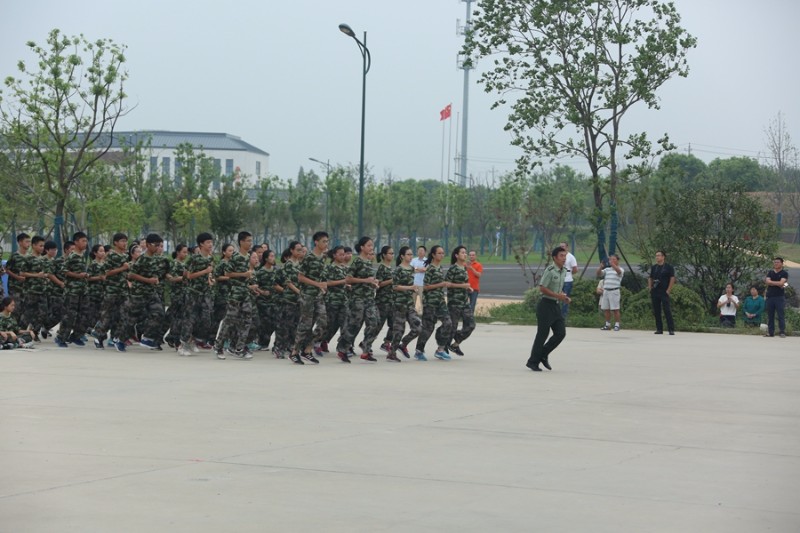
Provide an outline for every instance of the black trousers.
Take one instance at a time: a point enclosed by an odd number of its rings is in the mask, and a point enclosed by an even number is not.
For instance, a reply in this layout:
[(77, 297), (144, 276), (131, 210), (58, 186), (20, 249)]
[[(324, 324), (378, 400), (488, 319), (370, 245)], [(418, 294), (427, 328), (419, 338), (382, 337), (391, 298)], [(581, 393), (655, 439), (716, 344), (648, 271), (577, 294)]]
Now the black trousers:
[(663, 333), (662, 308), (667, 322), (668, 331), (673, 332), (675, 329), (670, 304), (670, 298), (668, 294), (664, 293), (651, 292), (651, 299), (656, 325), (656, 330)]
[[(561, 307), (557, 301), (546, 298), (542, 298), (537, 305), (536, 313), (537, 315), (537, 331), (532, 348), (530, 357), (528, 361), (528, 366), (537, 365), (544, 361), (548, 361), (549, 354), (563, 341), (566, 335), (565, 320), (562, 315), (562, 311)], [(553, 335), (548, 339), (551, 329)]]
[(766, 298), (766, 308), (768, 316), (768, 334), (772, 337), (775, 333), (775, 315), (777, 312), (779, 331), (780, 334), (785, 334), (785, 296), (775, 296)]

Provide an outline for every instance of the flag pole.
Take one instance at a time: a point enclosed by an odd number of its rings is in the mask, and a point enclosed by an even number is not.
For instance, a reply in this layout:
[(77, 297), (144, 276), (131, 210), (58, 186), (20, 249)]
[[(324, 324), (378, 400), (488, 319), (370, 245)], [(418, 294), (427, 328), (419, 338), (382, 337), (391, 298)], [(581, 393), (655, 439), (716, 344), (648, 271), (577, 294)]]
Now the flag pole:
[[(450, 166), (452, 133), (452, 118), (448, 117), (449, 123), (450, 125), (449, 129), (448, 144), (447, 167), (447, 179), (449, 184), (450, 178)], [(453, 104), (449, 104), (450, 106)]]
[(440, 122), (442, 122), (442, 137), (441, 166), (440, 177), (441, 181), (444, 181), (444, 161), (445, 131), (445, 126), (443, 120), (440, 119)]

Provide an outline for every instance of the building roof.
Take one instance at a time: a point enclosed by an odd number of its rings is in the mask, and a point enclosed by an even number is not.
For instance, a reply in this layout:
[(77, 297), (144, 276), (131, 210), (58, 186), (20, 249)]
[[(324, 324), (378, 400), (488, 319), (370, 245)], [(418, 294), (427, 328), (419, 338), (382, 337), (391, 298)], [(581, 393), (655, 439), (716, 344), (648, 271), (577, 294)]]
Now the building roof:
[(152, 148), (176, 149), (180, 144), (189, 143), (194, 147), (206, 150), (232, 150), (245, 151), (270, 156), (268, 153), (244, 141), (240, 137), (225, 133), (201, 132), (180, 132), (157, 130), (144, 130), (140, 131), (118, 131), (113, 133), (112, 149), (120, 149), (124, 146), (131, 146), (141, 141), (145, 144), (150, 137)]

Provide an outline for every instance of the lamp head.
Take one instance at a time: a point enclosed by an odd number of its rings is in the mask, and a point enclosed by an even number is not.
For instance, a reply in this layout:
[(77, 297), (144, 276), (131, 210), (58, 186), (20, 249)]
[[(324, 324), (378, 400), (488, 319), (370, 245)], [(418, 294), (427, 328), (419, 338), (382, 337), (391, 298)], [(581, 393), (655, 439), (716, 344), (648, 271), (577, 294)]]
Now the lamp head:
[(352, 38), (355, 38), (355, 34), (351, 27), (348, 25), (344, 23), (338, 25), (340, 31), (346, 35)]

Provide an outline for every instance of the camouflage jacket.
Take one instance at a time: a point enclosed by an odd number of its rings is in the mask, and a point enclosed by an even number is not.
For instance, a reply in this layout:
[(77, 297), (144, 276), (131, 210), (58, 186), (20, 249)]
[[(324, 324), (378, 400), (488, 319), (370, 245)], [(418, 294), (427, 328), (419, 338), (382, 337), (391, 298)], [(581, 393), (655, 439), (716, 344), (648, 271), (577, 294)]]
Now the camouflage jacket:
[[(359, 256), (355, 258), (348, 271), (350, 277), (363, 279), (367, 278), (374, 277), (376, 273), (376, 269), (373, 263), (364, 259)], [(366, 283), (354, 283), (352, 290), (353, 299), (364, 300), (374, 299), (376, 290), (374, 286)]]
[[(461, 308), (469, 306), (469, 293), (468, 289), (462, 288), (447, 288), (447, 303), (449, 307)], [(459, 284), (468, 283), (468, 274), (466, 268), (455, 264), (450, 266), (445, 276), (445, 280), (452, 283)]]
[(76, 295), (85, 294), (87, 289), (87, 283), (86, 278), (73, 278), (66, 275), (66, 271), (79, 274), (87, 272), (87, 264), (84, 256), (74, 251), (64, 258), (64, 263), (65, 281), (66, 285), (64, 290), (64, 294), (69, 295)]
[[(436, 288), (438, 289), (425, 290), (423, 294), (423, 302), (425, 306), (439, 306), (445, 302), (445, 288)], [(444, 281), (444, 274), (442, 270), (441, 265), (437, 266), (429, 264), (425, 273), (424, 280), (424, 286), (439, 284)]]
[[(395, 269), (393, 277), (393, 283), (392, 287), (397, 286), (414, 286), (414, 268), (410, 266), (405, 268), (401, 265)], [(414, 299), (414, 291), (393, 291), (395, 305), (409, 308), (413, 305)]]

